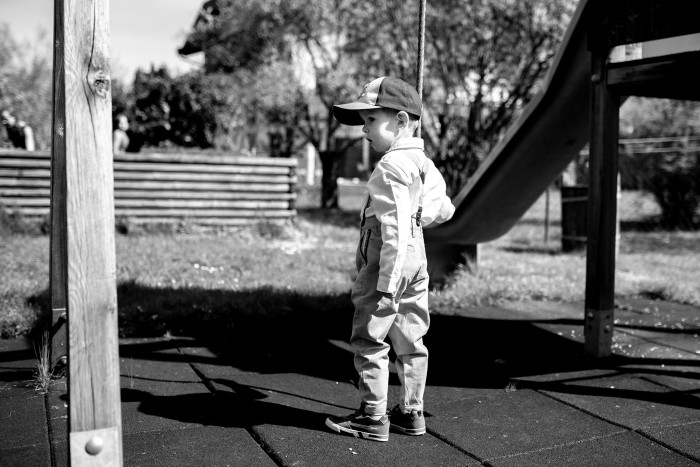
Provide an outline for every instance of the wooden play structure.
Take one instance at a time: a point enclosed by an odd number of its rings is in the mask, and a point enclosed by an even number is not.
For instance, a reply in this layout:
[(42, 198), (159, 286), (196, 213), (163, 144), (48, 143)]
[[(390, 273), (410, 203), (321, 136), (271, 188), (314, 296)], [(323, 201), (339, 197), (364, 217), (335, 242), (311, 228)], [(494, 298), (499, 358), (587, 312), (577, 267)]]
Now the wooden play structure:
[(426, 231), (426, 247), (432, 276), (442, 277), (459, 261), (476, 261), (478, 244), (494, 240), (507, 232), (586, 145), (590, 140), (585, 318), (585, 347), (588, 354), (595, 356), (610, 355), (614, 316), (615, 243), (619, 107), (621, 100), (628, 95), (694, 100), (700, 100), (700, 25), (697, 21), (700, 3), (692, 0), (580, 0), (576, 11), (547, 77), (543, 89), (533, 100), (454, 200), (456, 211), (454, 218), (443, 226)]

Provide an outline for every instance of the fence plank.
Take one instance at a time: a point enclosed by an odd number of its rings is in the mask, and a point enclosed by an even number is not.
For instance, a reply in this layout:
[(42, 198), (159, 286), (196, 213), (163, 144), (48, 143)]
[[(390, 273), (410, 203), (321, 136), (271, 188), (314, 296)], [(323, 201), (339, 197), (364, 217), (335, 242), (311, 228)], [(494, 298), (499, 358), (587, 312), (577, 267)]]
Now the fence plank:
[(207, 173), (223, 174), (221, 173), (242, 174), (277, 175), (289, 175), (289, 167), (282, 166), (228, 165), (218, 164), (218, 165), (202, 163), (200, 164), (182, 164), (141, 162), (135, 163), (115, 162), (114, 167), (116, 173), (121, 173), (125, 176), (132, 172), (141, 172), (145, 171), (162, 172)]
[(234, 183), (224, 181), (216, 182), (161, 181), (131, 181), (115, 180), (115, 188), (119, 194), (124, 190), (181, 190), (204, 191), (223, 191), (246, 192), (287, 192), (291, 191), (290, 184)]
[(288, 217), (295, 215), (295, 211), (286, 209), (272, 210), (256, 210), (233, 209), (206, 209), (168, 208), (158, 209), (146, 208), (142, 209), (138, 208), (125, 208), (120, 211), (121, 215), (128, 217), (131, 216), (169, 216), (185, 218), (210, 217), (239, 217), (254, 218), (277, 217)]
[(298, 196), (294, 193), (284, 192), (266, 192), (252, 191), (248, 192), (227, 190), (225, 191), (217, 191), (209, 190), (205, 191), (165, 190), (137, 190), (131, 191), (121, 190), (115, 193), (115, 199), (157, 199), (161, 198), (166, 199), (192, 199), (233, 200), (294, 200)]

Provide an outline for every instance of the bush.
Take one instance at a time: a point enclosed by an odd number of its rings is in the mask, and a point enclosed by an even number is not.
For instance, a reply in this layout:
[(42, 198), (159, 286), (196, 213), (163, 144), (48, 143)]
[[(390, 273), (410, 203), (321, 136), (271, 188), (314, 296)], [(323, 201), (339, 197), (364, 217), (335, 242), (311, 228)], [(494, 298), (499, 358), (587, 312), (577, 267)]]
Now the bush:
[(697, 157), (681, 156), (665, 157), (656, 164), (654, 171), (645, 183), (647, 189), (653, 194), (661, 209), (661, 220), (664, 227), (671, 229), (678, 229), (689, 230), (697, 228), (698, 224), (695, 219), (697, 210), (700, 205), (700, 165)]
[(664, 227), (670, 229), (694, 229), (699, 226), (695, 218), (700, 201), (700, 152), (695, 149), (700, 143), (698, 132), (700, 121), (700, 103), (665, 99), (653, 99), (630, 97), (621, 108), (620, 119), (621, 135), (630, 138), (654, 138), (650, 141), (628, 141), (620, 155), (620, 170), (623, 180), (623, 187), (644, 189), (653, 195), (661, 208), (661, 221)]

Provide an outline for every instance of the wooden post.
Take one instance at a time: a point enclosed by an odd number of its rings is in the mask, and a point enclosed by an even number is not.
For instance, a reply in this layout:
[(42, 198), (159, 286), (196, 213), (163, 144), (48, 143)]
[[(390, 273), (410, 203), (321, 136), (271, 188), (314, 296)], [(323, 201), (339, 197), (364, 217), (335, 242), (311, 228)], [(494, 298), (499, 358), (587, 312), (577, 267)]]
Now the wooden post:
[(598, 357), (610, 355), (613, 333), (616, 232), (619, 111), (620, 97), (607, 84), (607, 65), (608, 51), (604, 48), (595, 48), (592, 53), (591, 100), (591, 132), (590, 136), (587, 253), (585, 306), (585, 353)]
[[(55, 51), (58, 77), (62, 66), (65, 82), (55, 79), (54, 103), (58, 106), (55, 115), (64, 116), (65, 125), (60, 126), (60, 118), (55, 120), (53, 131), (54, 148), (65, 146), (65, 169), (55, 169), (52, 186), (56, 189), (51, 216), (62, 217), (58, 187), (65, 186), (65, 228), (62, 219), (54, 219), (52, 246), (60, 245), (60, 239), (65, 238), (67, 266), (67, 285), (68, 335), (70, 460), (72, 466), (105, 465), (122, 466), (121, 423), (116, 289), (116, 272), (111, 134), (111, 104), (109, 42), (109, 0), (55, 0), (57, 20), (57, 39)], [(59, 278), (53, 278), (58, 288)]]
[(52, 130), (50, 235), (50, 289), (52, 314), (51, 331), (51, 366), (53, 374), (62, 371), (67, 363), (67, 323), (67, 289), (66, 196), (66, 160), (65, 131), (65, 79), (63, 59), (63, 24), (64, 18), (63, 1), (56, 1), (54, 15), (54, 44), (55, 48), (53, 60), (53, 107)]

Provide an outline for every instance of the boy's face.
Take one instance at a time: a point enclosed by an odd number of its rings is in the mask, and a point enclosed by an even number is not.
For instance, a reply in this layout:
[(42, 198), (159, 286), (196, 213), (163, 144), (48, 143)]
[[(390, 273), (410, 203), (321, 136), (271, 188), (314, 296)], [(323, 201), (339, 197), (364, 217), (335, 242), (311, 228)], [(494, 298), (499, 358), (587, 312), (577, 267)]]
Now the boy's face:
[(387, 151), (397, 138), (398, 134), (398, 125), (397, 112), (386, 109), (373, 109), (369, 110), (362, 110), (358, 112), (365, 123), (362, 129), (371, 145), (377, 152), (382, 153)]

